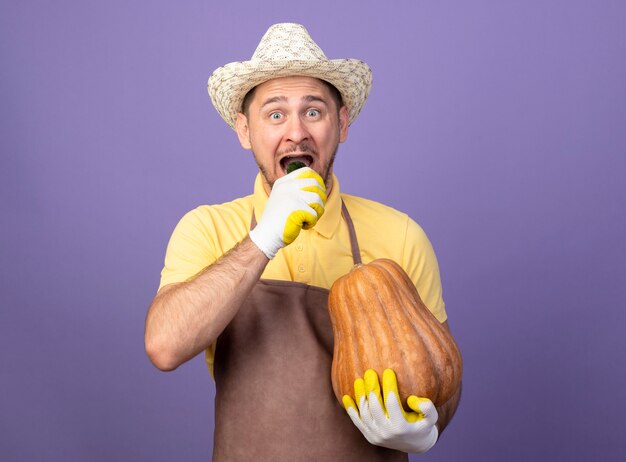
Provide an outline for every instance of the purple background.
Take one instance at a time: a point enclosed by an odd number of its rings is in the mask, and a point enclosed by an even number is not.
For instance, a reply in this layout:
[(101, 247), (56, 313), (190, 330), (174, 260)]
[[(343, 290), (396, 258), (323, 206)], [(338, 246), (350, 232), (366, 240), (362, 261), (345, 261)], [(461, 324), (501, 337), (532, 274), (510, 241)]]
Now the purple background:
[(436, 461), (625, 460), (626, 314), (626, 179), (626, 5), (619, 1), (574, 1), (378, 2), (358, 1), (276, 2), (140, 1), (31, 1), (2, 1), (0, 8), (0, 292), (0, 459), (8, 461), (208, 460), (211, 452), (213, 384), (200, 356), (168, 375), (153, 368), (142, 350), (145, 312), (156, 290), (167, 240), (179, 217), (198, 204), (222, 202), (251, 192), (255, 164), (214, 110), (206, 93), (206, 77), (220, 64), (249, 58), (270, 23), (286, 21), (303, 22), (330, 58), (353, 57), (365, 60), (374, 69), (373, 93), (339, 153), (336, 169), (344, 191), (378, 200), (406, 211), (425, 228), (438, 253), (450, 323), (465, 358), (464, 395), (458, 414), (436, 448), (422, 459)]

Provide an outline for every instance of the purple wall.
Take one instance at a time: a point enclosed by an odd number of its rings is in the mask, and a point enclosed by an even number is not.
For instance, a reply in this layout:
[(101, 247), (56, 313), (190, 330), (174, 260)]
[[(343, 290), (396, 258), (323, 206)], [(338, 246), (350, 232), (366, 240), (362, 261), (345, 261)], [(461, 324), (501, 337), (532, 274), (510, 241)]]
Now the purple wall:
[(8, 461), (203, 461), (211, 452), (213, 384), (199, 357), (169, 375), (152, 368), (143, 352), (143, 324), (146, 310), (156, 290), (167, 240), (178, 218), (198, 204), (222, 202), (250, 192), (255, 165), (210, 104), (206, 91), (206, 77), (220, 64), (249, 57), (270, 23), (285, 21), (303, 22), (330, 58), (355, 57), (367, 61), (375, 71), (372, 94), (339, 154), (336, 170), (345, 191), (385, 202), (409, 213), (426, 229), (439, 255), (450, 324), (465, 356), (464, 396), (459, 413), (436, 448), (423, 461), (625, 460), (624, 414), (626, 331), (626, 127), (626, 7), (622, 1), (564, 1), (391, 2), (322, 0), (297, 7), (290, 1), (263, 2), (137, 1), (33, 1), (0, 4), (0, 459)]

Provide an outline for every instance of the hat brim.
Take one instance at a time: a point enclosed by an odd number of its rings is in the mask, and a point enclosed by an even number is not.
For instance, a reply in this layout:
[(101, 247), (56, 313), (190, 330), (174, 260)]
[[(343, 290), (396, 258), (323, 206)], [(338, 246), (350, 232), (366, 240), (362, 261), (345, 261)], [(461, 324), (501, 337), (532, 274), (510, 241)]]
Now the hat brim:
[(372, 81), (372, 75), (370, 67), (362, 61), (353, 59), (338, 59), (315, 61), (297, 60), (257, 61), (253, 60), (229, 63), (215, 70), (208, 80), (208, 92), (215, 107), (220, 115), (234, 129), (237, 115), (241, 110), (244, 97), (254, 87), (266, 81), (276, 78), (291, 76), (305, 76), (318, 78), (328, 82), (337, 88), (348, 110), (350, 124), (354, 121), (360, 112), (369, 94)]

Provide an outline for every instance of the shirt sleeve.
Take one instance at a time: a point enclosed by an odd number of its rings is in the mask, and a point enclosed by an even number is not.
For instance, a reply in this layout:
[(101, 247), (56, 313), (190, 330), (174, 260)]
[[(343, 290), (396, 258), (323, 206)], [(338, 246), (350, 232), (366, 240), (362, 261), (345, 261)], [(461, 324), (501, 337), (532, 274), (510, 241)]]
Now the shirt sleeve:
[(407, 216), (407, 225), (405, 237), (405, 242), (403, 254), (403, 266), (414, 283), (422, 300), (426, 306), (442, 324), (447, 318), (442, 293), (442, 288), (438, 263), (434, 250), (431, 243), (423, 229), (414, 221)]
[(168, 284), (182, 282), (189, 280), (199, 272), (217, 260), (215, 249), (214, 240), (206, 224), (199, 218), (197, 209), (186, 214), (179, 222), (175, 228), (167, 246), (164, 265), (161, 275), (159, 289)]

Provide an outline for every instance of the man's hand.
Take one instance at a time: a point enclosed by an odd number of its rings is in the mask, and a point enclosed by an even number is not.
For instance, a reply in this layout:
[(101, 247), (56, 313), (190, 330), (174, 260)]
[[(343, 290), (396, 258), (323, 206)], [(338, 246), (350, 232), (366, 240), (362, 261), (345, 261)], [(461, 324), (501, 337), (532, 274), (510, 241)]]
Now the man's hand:
[(405, 412), (400, 402), (395, 373), (390, 369), (386, 369), (383, 374), (383, 399), (381, 393), (377, 373), (370, 369), (365, 372), (363, 379), (357, 379), (354, 384), (357, 406), (352, 398), (346, 394), (343, 398), (343, 404), (353, 422), (371, 444), (411, 453), (422, 453), (427, 451), (436, 443), (438, 436), (438, 430), (435, 424), (438, 419), (437, 411), (433, 403), (429, 399), (410, 396), (406, 402), (413, 412)]
[(324, 212), (324, 206), (327, 198), (325, 185), (321, 177), (314, 171), (306, 166), (276, 180), (273, 186), (263, 215), (257, 226), (250, 232), (249, 237), (258, 248), (271, 260), (281, 248), (293, 242), (299, 234), (301, 229), (308, 229), (313, 227)]

